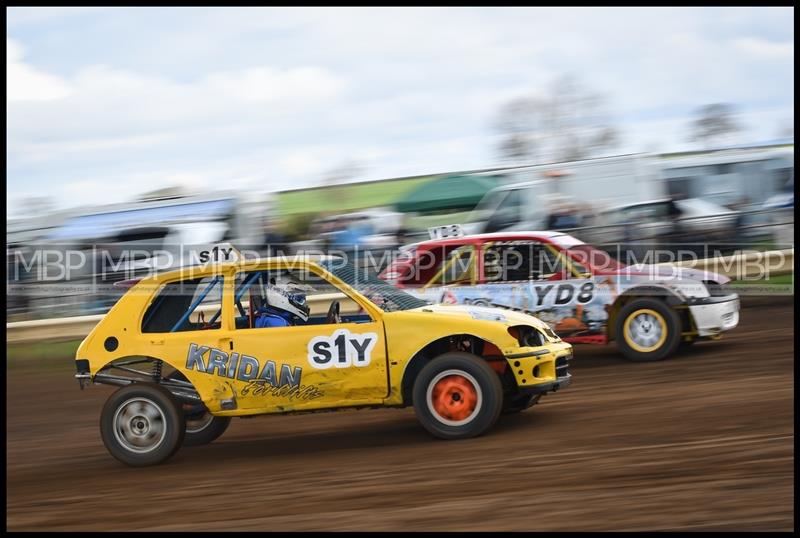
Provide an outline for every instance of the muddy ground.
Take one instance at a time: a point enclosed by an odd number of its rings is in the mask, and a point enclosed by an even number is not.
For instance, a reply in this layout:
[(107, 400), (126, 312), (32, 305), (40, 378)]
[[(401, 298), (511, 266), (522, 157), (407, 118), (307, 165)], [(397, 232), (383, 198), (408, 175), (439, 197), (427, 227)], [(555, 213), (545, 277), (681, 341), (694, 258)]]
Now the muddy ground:
[(574, 384), (520, 415), (504, 417), (489, 434), (473, 440), (445, 442), (432, 439), (417, 423), (412, 410), (369, 410), (235, 420), (224, 437), (209, 446), (184, 449), (163, 466), (141, 469), (126, 468), (106, 453), (97, 428), (101, 407), (113, 388), (98, 385), (79, 391), (71, 356), (7, 368), (7, 526), (9, 530), (492, 530), (790, 530), (794, 529), (793, 297), (745, 301), (740, 326), (717, 342), (701, 343), (671, 359), (646, 365), (624, 362), (613, 347), (577, 346), (573, 364)]

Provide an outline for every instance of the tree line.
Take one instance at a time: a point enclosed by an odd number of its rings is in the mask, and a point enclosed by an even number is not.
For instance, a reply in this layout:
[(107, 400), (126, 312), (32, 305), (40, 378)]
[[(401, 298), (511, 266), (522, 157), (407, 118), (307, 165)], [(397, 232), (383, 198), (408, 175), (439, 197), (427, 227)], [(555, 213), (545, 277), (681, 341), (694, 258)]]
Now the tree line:
[[(520, 96), (505, 103), (497, 114), (493, 127), (500, 136), (497, 152), (501, 160), (514, 164), (533, 164), (571, 161), (609, 154), (621, 144), (621, 134), (609, 111), (607, 95), (589, 88), (573, 74), (559, 76), (538, 95)], [(744, 128), (738, 116), (737, 107), (730, 103), (719, 102), (702, 105), (693, 111), (692, 118), (686, 127), (688, 141), (703, 149), (709, 149), (731, 143)], [(793, 136), (793, 128), (787, 124), (778, 131), (778, 136)]]

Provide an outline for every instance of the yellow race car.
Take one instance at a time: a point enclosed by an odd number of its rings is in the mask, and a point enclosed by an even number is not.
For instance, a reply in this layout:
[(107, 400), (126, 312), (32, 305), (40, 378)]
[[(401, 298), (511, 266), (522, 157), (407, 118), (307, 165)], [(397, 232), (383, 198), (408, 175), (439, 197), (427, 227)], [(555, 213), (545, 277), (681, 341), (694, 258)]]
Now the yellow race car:
[(368, 274), (341, 258), (325, 257), (313, 261), (307, 258), (271, 258), (188, 267), (128, 283), (130, 288), (81, 344), (76, 354), (77, 377), (82, 388), (92, 382), (122, 386), (107, 400), (101, 415), (101, 436), (109, 452), (123, 463), (135, 466), (157, 464), (171, 457), (180, 446), (207, 444), (223, 434), (232, 417), (367, 407), (413, 407), (422, 426), (437, 438), (452, 439), (479, 436), (494, 424), (501, 412), (516, 413), (536, 403), (542, 395), (569, 385), (568, 363), (573, 349), (535, 317), (511, 311), (474, 306), (432, 306)]

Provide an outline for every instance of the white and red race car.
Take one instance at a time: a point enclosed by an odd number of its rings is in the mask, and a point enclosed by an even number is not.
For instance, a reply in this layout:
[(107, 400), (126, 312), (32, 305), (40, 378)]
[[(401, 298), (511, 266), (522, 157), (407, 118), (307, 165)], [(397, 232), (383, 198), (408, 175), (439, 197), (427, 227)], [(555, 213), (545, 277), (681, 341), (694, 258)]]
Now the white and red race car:
[(418, 297), (437, 303), (454, 303), (503, 307), (532, 314), (546, 322), (565, 340), (572, 343), (606, 344), (614, 340), (625, 357), (635, 361), (650, 361), (664, 359), (679, 348), (703, 339), (715, 339), (738, 324), (740, 305), (738, 294), (729, 291), (729, 277), (703, 271), (666, 265), (624, 265), (605, 252), (564, 233), (552, 232), (510, 232), (452, 237), (442, 236), (410, 246), (379, 277)]

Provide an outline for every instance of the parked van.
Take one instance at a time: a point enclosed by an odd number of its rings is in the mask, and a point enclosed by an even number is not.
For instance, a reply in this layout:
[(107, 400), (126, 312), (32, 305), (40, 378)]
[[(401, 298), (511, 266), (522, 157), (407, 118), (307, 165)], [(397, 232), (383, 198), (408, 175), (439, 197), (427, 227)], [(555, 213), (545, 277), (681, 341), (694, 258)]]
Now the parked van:
[[(631, 203), (663, 197), (655, 163), (646, 155), (638, 154), (518, 168), (508, 172), (506, 177), (522, 180), (493, 189), (484, 197), (470, 216), (470, 222), (464, 225), (466, 233), (489, 233), (503, 231), (557, 229), (573, 229), (597, 224), (595, 216), (602, 209), (623, 203)], [(558, 220), (559, 213), (566, 207), (577, 218)]]
[(157, 272), (197, 263), (197, 247), (228, 241), (239, 245), (242, 250), (257, 250), (262, 246), (264, 230), (264, 215), (268, 214), (267, 197), (250, 193), (246, 197), (229, 192), (219, 192), (213, 194), (169, 195), (138, 200), (134, 202), (77, 210), (30, 245), (33, 255), (22, 261), (35, 273), (48, 275), (29, 290), (33, 298), (31, 306), (34, 310), (48, 311), (49, 315), (77, 315), (104, 312), (119, 297), (112, 284), (119, 281), (147, 276)]

